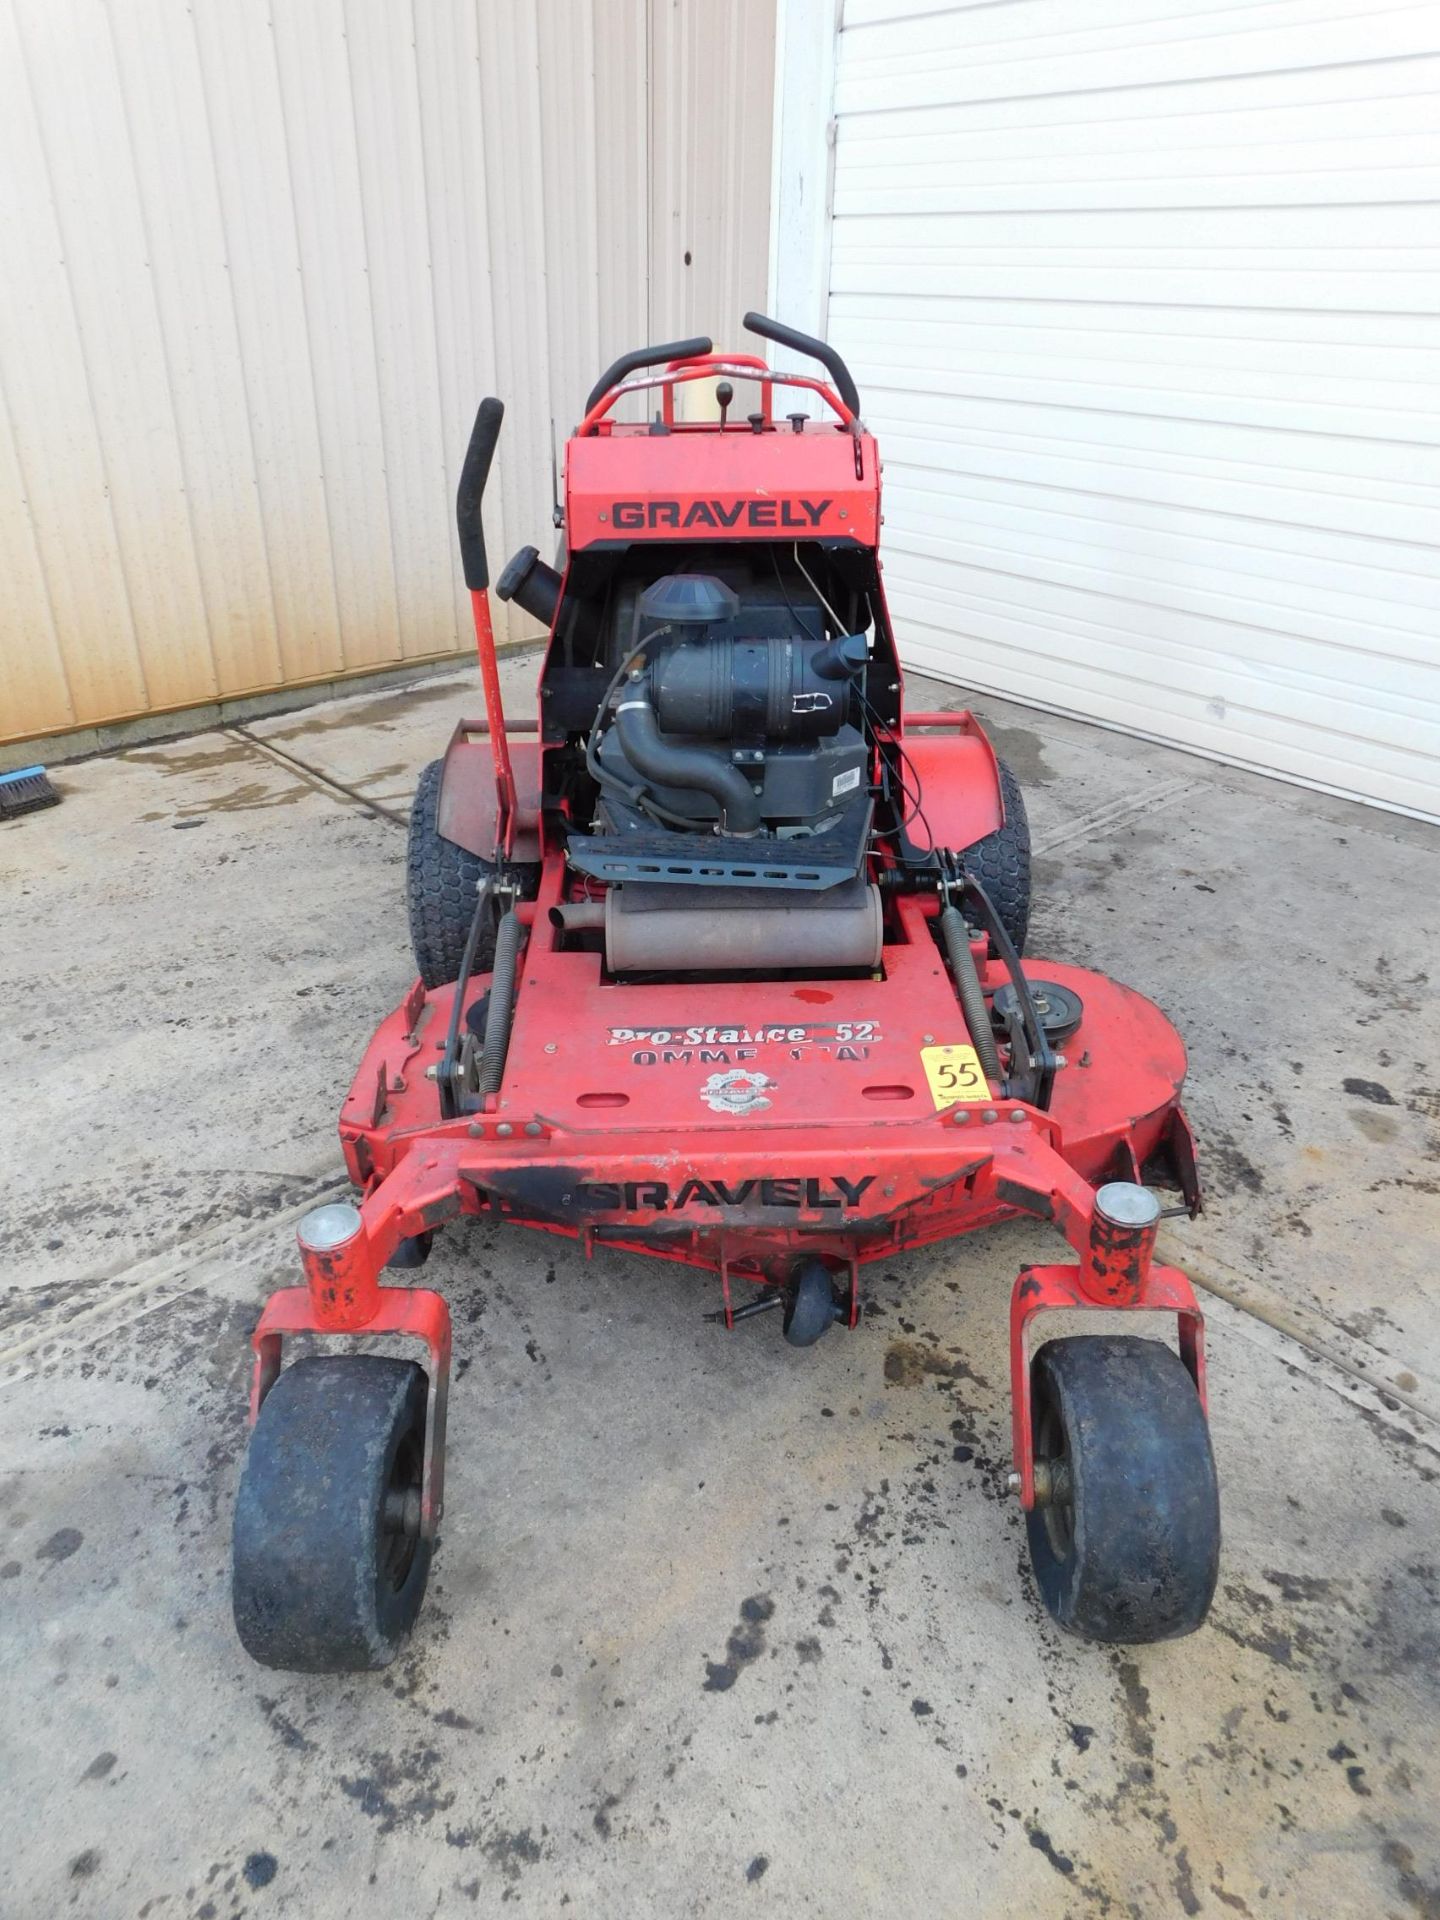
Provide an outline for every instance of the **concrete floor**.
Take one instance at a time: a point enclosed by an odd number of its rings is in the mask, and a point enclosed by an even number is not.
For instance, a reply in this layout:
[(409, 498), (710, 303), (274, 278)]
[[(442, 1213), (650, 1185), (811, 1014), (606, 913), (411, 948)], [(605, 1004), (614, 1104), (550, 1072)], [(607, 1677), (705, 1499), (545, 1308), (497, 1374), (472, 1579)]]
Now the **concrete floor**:
[(383, 1677), (294, 1680), (249, 1665), (228, 1619), (228, 1519), (243, 1446), (247, 1332), (268, 1289), (294, 1280), (293, 1223), (340, 1182), (334, 1118), (365, 1037), (411, 979), (401, 895), (404, 816), (417, 771), (478, 696), (469, 673), (58, 770), (64, 807), (0, 828), (5, 1084), (0, 1532), (1, 1912), (230, 1920), (233, 1915), (519, 1912), (1005, 1915), (1440, 1915), (1440, 1314), (1440, 1037), (1435, 988), (1440, 836), (1413, 824), (1019, 708), (979, 701), (1027, 788), (1039, 859), (1034, 949), (1110, 970), (1162, 1001), (1187, 1036), (1211, 1212), (1169, 1230), (1167, 1250), (1204, 1289), (1227, 1534), (1212, 1623), (1182, 1644), (1108, 1652), (1059, 1636), (1033, 1598), (1007, 1468), (1004, 1301), (1017, 1266), (1053, 1244), (1036, 1226), (1011, 1226), (874, 1273), (875, 1316), (860, 1333), (795, 1356), (764, 1321), (728, 1339), (700, 1321), (710, 1286), (660, 1264), (472, 1224), (448, 1229), (426, 1274), (451, 1297), (458, 1333), (448, 1524), (413, 1648)]

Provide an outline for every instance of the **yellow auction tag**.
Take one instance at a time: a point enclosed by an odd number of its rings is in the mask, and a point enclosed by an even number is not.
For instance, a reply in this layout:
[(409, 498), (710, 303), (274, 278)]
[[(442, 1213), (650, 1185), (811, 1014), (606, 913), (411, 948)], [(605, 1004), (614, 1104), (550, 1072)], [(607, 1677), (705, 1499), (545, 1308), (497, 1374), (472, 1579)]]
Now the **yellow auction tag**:
[(975, 1048), (968, 1044), (947, 1044), (922, 1047), (921, 1056), (935, 1108), (941, 1110), (960, 1102), (983, 1102), (991, 1098), (989, 1087)]

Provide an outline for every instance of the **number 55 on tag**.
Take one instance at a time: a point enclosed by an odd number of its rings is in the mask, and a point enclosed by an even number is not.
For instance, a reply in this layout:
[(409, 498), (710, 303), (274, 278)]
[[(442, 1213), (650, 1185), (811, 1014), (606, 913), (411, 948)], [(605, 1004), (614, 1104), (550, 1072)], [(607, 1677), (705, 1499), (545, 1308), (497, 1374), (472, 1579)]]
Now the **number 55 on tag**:
[(944, 1044), (921, 1048), (921, 1057), (935, 1108), (939, 1111), (959, 1102), (982, 1102), (991, 1099), (990, 1090), (975, 1048), (968, 1044)]

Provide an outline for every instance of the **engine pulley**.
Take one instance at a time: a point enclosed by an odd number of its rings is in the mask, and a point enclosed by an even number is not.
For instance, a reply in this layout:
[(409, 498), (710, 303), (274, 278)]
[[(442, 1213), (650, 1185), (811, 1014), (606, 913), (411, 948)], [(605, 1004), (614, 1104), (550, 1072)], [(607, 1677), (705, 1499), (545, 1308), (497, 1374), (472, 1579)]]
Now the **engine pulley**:
[[(1067, 1039), (1079, 1028), (1084, 1010), (1080, 996), (1070, 989), (1056, 982), (1027, 976), (1031, 997), (1046, 1038), (1054, 1044)], [(1019, 1015), (1019, 1002), (1014, 986), (1007, 983), (996, 990), (992, 1002), (992, 1017), (1003, 1032), (1011, 1014)]]

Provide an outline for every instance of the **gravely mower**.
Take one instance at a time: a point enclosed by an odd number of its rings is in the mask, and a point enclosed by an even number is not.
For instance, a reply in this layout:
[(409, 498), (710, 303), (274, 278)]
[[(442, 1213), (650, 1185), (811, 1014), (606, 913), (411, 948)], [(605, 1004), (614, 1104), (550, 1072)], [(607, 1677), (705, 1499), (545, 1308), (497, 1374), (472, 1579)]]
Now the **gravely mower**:
[[(1201, 1206), (1192, 1140), (1180, 1103), (1186, 1053), (1157, 1007), (1106, 977), (1049, 961), (1022, 964), (1029, 904), (1029, 835), (1019, 788), (969, 712), (908, 713), (879, 567), (880, 461), (848, 369), (830, 346), (751, 313), (749, 331), (823, 366), (828, 381), (693, 340), (628, 353), (601, 377), (565, 453), (562, 550), (553, 569), (524, 547), (495, 585), (549, 629), (535, 719), (502, 715), (480, 510), (503, 407), (481, 403), (458, 491), (459, 538), (476, 628), (486, 716), (463, 722), (420, 781), (410, 828), (407, 902), (420, 978), (373, 1038), (341, 1113), (340, 1136), (360, 1202), (319, 1206), (298, 1229), (305, 1283), (270, 1298), (254, 1335), (253, 1431), (235, 1516), (233, 1608), (243, 1645), (266, 1665), (312, 1671), (376, 1668), (392, 1659), (419, 1611), (441, 1516), (451, 1321), (440, 1294), (385, 1277), (424, 1262), (437, 1227), (461, 1214), (666, 1258), (718, 1276), (716, 1320), (728, 1328), (772, 1308), (795, 1347), (862, 1321), (865, 1265), (1022, 1215), (1054, 1224), (1074, 1259), (1022, 1270), (1009, 1303), (1014, 1472), (1039, 1592), (1058, 1623), (1101, 1641), (1143, 1642), (1193, 1631), (1207, 1613), (1218, 1569), (1218, 1494), (1205, 1414), (1202, 1318), (1185, 1275), (1153, 1259), (1158, 1219)], [(1109, 1331), (1031, 1346), (1032, 1322), (1051, 1309), (1152, 1310), (1175, 1318), (1179, 1347)], [(282, 1365), (282, 1342), (294, 1335), (408, 1337), (426, 1361), (327, 1351)], [(676, 389), (712, 382), (719, 418), (679, 418)], [(774, 414), (776, 387), (809, 391), (827, 415)], [(660, 402), (646, 424), (615, 420), (616, 402), (644, 389)], [(758, 411), (732, 417), (735, 381), (758, 389)]]

